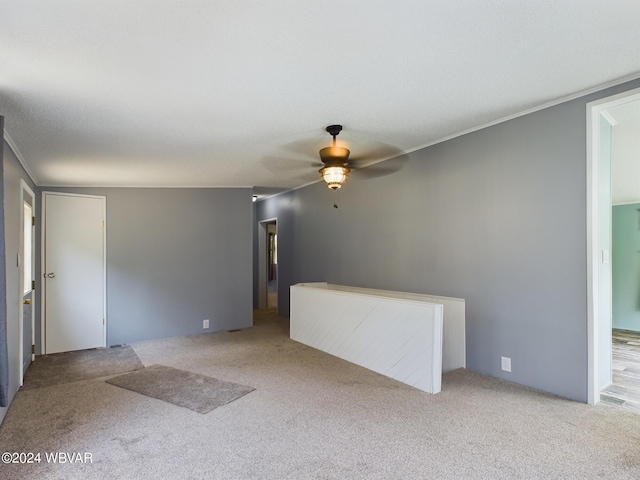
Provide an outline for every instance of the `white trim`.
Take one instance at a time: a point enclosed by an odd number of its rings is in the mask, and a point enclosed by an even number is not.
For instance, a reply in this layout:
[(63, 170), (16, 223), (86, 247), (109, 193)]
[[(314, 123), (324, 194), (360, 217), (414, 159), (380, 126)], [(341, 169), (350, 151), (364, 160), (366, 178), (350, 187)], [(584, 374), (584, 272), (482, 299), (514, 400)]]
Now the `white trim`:
[(617, 125), (618, 123), (609, 112), (605, 110), (600, 112), (601, 116), (613, 127)]
[[(41, 274), (46, 274), (45, 268), (46, 260), (45, 256), (46, 226), (46, 196), (49, 195), (91, 198), (100, 199), (102, 202), (102, 213), (104, 225), (102, 234), (103, 248), (103, 276), (102, 280), (103, 284), (103, 342), (102, 346), (106, 348), (107, 334), (107, 290), (106, 288), (107, 270), (106, 219), (106, 196), (62, 192), (42, 191), (42, 212), (41, 216), (42, 220), (41, 237)], [(46, 291), (46, 282), (41, 282), (41, 353), (46, 354), (46, 317), (45, 313)]]
[[(74, 193), (58, 191), (42, 191), (43, 200), (45, 195), (54, 195), (63, 196), (80, 197), (89, 198), (102, 199), (106, 200), (106, 196), (100, 195), (86, 194), (78, 193)], [(43, 213), (44, 215), (44, 210)]]
[(609, 108), (632, 101), (640, 99), (640, 87), (622, 93), (587, 103), (586, 107), (587, 119), (587, 151), (586, 162), (587, 184), (586, 222), (587, 230), (587, 335), (588, 370), (587, 387), (587, 402), (594, 405), (600, 401), (599, 377), (599, 326), (597, 314), (599, 310), (599, 265), (600, 261), (599, 246), (599, 233), (600, 219), (599, 196), (600, 187), (599, 182), (600, 161), (599, 154), (599, 119), (603, 111)]
[[(19, 213), (19, 245), (18, 280), (19, 284), (18, 289), (18, 312), (19, 334), (19, 385), (23, 386), (24, 372), (24, 316), (23, 312), (24, 306), (24, 277), (23, 273), (24, 251), (24, 204), (27, 195), (31, 200), (32, 216), (36, 217), (36, 199), (35, 194), (26, 182), (21, 177), (20, 182), (18, 215)], [(31, 329), (31, 345), (35, 345), (35, 317), (34, 313), (35, 305), (33, 301), (35, 296), (32, 288)], [(34, 279), (35, 255), (35, 238), (32, 237), (32, 274)], [(32, 353), (32, 360), (35, 358)]]
[(106, 204), (106, 196), (102, 196), (102, 206), (103, 228), (102, 236), (103, 246), (103, 276), (102, 280), (103, 286), (103, 347), (107, 347), (107, 321), (108, 323), (107, 314), (107, 240), (106, 231), (107, 227)]
[(415, 148), (404, 152), (409, 153), (440, 143), (480, 130), (524, 116), (579, 98), (616, 86), (620, 84), (635, 80), (640, 78), (640, 72), (630, 76), (588, 89), (563, 97), (551, 101), (531, 108), (481, 125), (443, 138)]
[(18, 160), (20, 164), (29, 176), (32, 179), (36, 186), (38, 185), (36, 178), (17, 146), (10, 136), (5, 127), (4, 132), (4, 138), (10, 148)]
[(322, 178), (318, 178), (317, 180), (298, 186), (281, 191), (273, 194), (258, 198), (255, 203), (256, 203), (272, 198), (277, 197), (277, 196), (301, 189), (306, 187), (320, 182), (324, 180)]

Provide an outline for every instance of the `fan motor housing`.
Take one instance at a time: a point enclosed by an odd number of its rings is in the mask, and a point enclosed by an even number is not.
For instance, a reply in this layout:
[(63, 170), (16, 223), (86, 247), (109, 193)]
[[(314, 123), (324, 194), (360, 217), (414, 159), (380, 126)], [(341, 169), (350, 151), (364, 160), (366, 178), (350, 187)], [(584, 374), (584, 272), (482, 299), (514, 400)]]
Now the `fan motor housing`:
[(327, 165), (345, 165), (348, 161), (349, 156), (350, 152), (347, 148), (335, 146), (332, 146), (321, 149), (319, 152), (322, 162)]

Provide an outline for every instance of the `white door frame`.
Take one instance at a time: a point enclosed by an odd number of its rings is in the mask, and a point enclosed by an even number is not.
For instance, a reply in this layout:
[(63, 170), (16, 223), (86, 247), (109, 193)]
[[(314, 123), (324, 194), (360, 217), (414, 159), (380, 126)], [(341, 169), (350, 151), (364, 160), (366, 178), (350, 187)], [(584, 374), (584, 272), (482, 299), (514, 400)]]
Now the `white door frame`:
[[(35, 193), (23, 179), (20, 179), (19, 223), (20, 227), (19, 234), (19, 272), (18, 277), (19, 281), (18, 296), (19, 346), (19, 385), (23, 386), (24, 370), (24, 319), (23, 306), (24, 292), (23, 288), (24, 284), (24, 273), (23, 269), (24, 257), (24, 202), (29, 196), (33, 217), (36, 217), (36, 210)], [(31, 345), (35, 345), (35, 317), (34, 312), (35, 306), (33, 302), (35, 295), (33, 287), (32, 289), (31, 326)], [(35, 279), (35, 236), (32, 236), (31, 262), (32, 270), (32, 278)], [(32, 362), (35, 358), (35, 354), (32, 352)]]
[[(90, 198), (100, 199), (102, 202), (102, 206), (104, 223), (104, 227), (102, 231), (103, 241), (103, 316), (104, 320), (103, 327), (103, 336), (102, 347), (106, 346), (107, 319), (106, 304), (106, 230), (106, 197), (104, 196), (60, 192), (42, 191), (42, 212), (41, 216), (42, 220), (41, 237), (41, 271), (44, 276), (46, 273), (45, 266), (46, 258), (45, 252), (46, 244), (46, 195), (53, 195)], [(43, 280), (40, 295), (41, 323), (41, 353), (46, 354), (46, 283)]]
[(587, 281), (588, 363), (587, 402), (594, 405), (600, 401), (599, 376), (599, 321), (597, 313), (599, 309), (599, 289), (600, 277), (599, 273), (600, 255), (599, 237), (600, 217), (600, 186), (599, 182), (600, 162), (600, 114), (605, 110), (640, 98), (640, 87), (629, 91), (594, 101), (587, 104), (587, 171)]
[[(267, 266), (268, 259), (267, 254), (267, 239), (268, 237), (267, 232), (268, 224), (275, 222), (277, 231), (277, 217), (263, 220), (258, 222), (258, 308), (262, 309), (267, 308)], [(277, 308), (279, 312), (279, 303)]]

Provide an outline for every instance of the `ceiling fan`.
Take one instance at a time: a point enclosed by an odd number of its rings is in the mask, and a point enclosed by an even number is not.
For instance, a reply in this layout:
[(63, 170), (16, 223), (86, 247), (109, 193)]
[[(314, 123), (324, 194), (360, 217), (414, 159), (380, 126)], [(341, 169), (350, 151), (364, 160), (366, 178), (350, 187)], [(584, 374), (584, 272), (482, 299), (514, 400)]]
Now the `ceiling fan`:
[(325, 129), (333, 138), (332, 146), (320, 149), (319, 153), (323, 166), (319, 171), (322, 178), (330, 189), (337, 190), (344, 184), (353, 170), (357, 170), (359, 176), (373, 178), (388, 175), (399, 170), (408, 158), (407, 154), (396, 148), (376, 141), (373, 148), (369, 148), (356, 158), (349, 158), (350, 149), (336, 145), (336, 137), (343, 129), (342, 125), (328, 125)]
[(295, 154), (295, 158), (284, 156), (266, 156), (262, 158), (266, 167), (276, 172), (285, 169), (291, 173), (296, 172), (297, 177), (307, 182), (311, 180), (311, 171), (307, 170), (309, 164), (303, 165), (300, 160), (312, 160), (310, 165), (316, 168), (322, 179), (331, 190), (338, 190), (356, 170), (359, 177), (372, 179), (392, 174), (400, 170), (410, 157), (403, 151), (390, 145), (363, 137), (362, 133), (356, 132), (350, 132), (351, 136), (356, 135), (358, 147), (358, 154), (353, 156), (348, 148), (337, 144), (336, 138), (343, 129), (343, 125), (328, 125), (324, 130), (333, 137), (332, 145), (318, 150), (321, 162), (317, 161), (318, 147), (316, 141), (295, 141), (283, 146), (285, 150)]
[(348, 165), (350, 152), (347, 148), (336, 146), (336, 137), (341, 132), (343, 127), (340, 125), (331, 125), (326, 127), (326, 131), (333, 137), (333, 143), (331, 147), (322, 148), (319, 152), (322, 161), (325, 166), (318, 170), (328, 187), (334, 190), (339, 189), (346, 180), (351, 170)]

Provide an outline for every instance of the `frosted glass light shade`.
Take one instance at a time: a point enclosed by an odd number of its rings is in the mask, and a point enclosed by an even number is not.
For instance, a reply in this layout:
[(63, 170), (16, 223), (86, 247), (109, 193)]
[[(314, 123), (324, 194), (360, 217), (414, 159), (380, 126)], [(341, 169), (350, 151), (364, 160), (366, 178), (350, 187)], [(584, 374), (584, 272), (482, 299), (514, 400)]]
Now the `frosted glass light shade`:
[(339, 166), (328, 166), (323, 168), (319, 171), (322, 176), (323, 180), (327, 183), (328, 187), (334, 190), (338, 190), (347, 179), (350, 171), (349, 167)]

